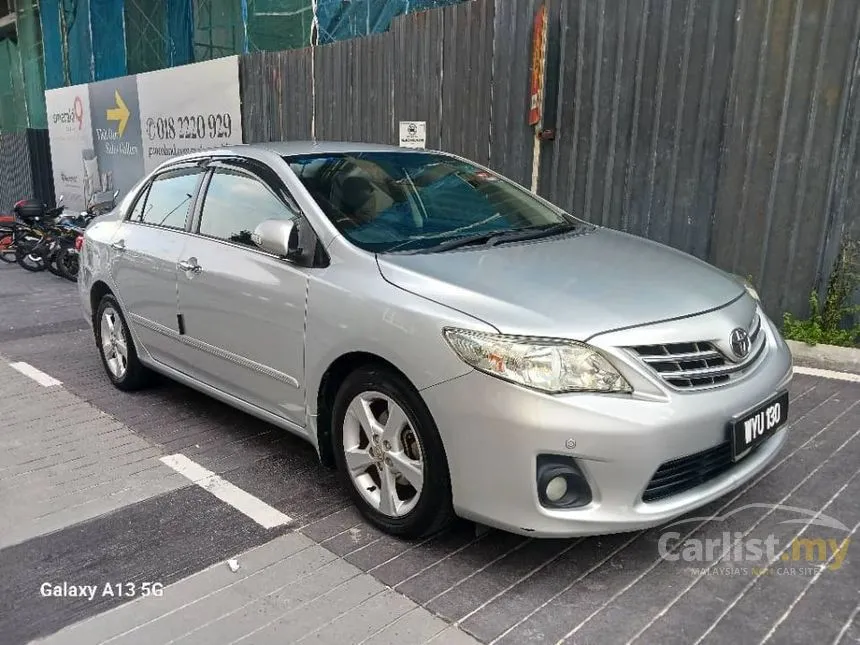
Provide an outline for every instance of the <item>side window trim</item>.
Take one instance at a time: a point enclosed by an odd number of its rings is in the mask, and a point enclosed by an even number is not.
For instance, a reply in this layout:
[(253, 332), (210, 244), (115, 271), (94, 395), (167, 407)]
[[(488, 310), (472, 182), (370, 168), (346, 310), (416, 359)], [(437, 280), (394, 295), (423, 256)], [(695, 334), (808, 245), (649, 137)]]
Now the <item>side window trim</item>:
[(198, 185), (197, 191), (191, 209), (191, 215), (187, 224), (186, 231), (191, 234), (198, 235), (201, 221), (203, 207), (208, 190), (214, 171), (211, 166), (207, 166)]
[(142, 209), (141, 214), (145, 208), (145, 203), (149, 193), (150, 188), (155, 177), (146, 182), (140, 191), (136, 196), (124, 217), (124, 221), (133, 223), (142, 224), (143, 222), (139, 220), (133, 220), (132, 218), (138, 205), (141, 204)]

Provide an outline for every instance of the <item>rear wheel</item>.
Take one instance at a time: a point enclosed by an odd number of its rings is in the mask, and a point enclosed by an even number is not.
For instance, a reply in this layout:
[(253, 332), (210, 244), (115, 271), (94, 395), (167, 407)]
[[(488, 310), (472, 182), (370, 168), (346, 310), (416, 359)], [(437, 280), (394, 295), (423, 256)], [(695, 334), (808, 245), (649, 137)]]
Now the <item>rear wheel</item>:
[(403, 537), (420, 537), (442, 530), (453, 518), (450, 484), (447, 460), (437, 428), (421, 397), (406, 379), (392, 370), (380, 367), (365, 367), (357, 370), (347, 377), (336, 396), (332, 415), (334, 455), (345, 486), (361, 512), (368, 520), (386, 532)]
[(77, 281), (79, 266), (79, 255), (74, 249), (63, 246), (58, 253), (55, 262), (58, 274), (63, 277), (71, 281)]
[(152, 373), (140, 361), (126, 322), (116, 299), (111, 295), (105, 295), (100, 302), (94, 321), (95, 338), (106, 373), (115, 387), (121, 390), (130, 391), (141, 389), (150, 384)]

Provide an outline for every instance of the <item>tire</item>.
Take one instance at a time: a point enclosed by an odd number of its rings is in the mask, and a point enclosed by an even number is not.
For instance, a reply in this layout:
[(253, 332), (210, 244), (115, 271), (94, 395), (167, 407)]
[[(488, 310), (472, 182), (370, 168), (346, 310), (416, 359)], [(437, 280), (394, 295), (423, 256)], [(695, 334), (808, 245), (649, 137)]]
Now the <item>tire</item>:
[(46, 267), (48, 271), (54, 275), (61, 277), (65, 277), (61, 273), (59, 268), (56, 264), (56, 260), (59, 254), (59, 250), (51, 253), (50, 257), (47, 258)]
[[(152, 382), (152, 372), (140, 362), (127, 324), (118, 302), (109, 294), (103, 297), (98, 306), (94, 320), (94, 335), (105, 372), (115, 387), (124, 391), (133, 391), (145, 388)], [(108, 342), (103, 342), (103, 335), (111, 326), (106, 321), (106, 317), (113, 320), (113, 338)], [(119, 344), (119, 340), (124, 341), (125, 353), (124, 358)], [(116, 359), (117, 363), (113, 363), (111, 359)]]
[[(357, 369), (346, 378), (335, 397), (332, 414), (332, 437), (335, 460), (344, 485), (361, 513), (370, 522), (387, 533), (404, 538), (424, 537), (442, 530), (454, 519), (447, 459), (438, 430), (429, 411), (415, 388), (401, 375), (386, 367), (368, 366)], [(371, 415), (384, 433), (378, 437), (378, 443), (372, 442), (365, 427), (372, 424), (367, 414)], [(388, 427), (392, 410), (399, 421)], [(347, 459), (354, 467), (355, 476), (347, 466)], [(412, 481), (420, 481), (420, 491), (413, 485)], [(394, 490), (394, 498), (385, 492)], [(411, 472), (407, 477), (400, 469)]]
[(79, 267), (79, 256), (77, 252), (64, 245), (57, 254), (55, 262), (57, 274), (70, 281), (77, 282)]
[[(35, 255), (31, 252), (38, 243), (30, 241), (19, 242), (15, 252), (15, 257), (18, 264), (23, 268), (32, 272), (39, 272), (43, 271), (47, 268), (48, 263), (44, 255)], [(39, 251), (47, 252), (47, 249), (39, 249)]]

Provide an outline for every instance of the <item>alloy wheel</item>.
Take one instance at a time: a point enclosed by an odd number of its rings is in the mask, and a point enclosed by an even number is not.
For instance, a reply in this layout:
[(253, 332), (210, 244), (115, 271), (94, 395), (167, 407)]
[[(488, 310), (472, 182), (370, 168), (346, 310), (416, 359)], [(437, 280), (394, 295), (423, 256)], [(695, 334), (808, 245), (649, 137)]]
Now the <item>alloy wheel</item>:
[(418, 434), (403, 409), (390, 397), (379, 392), (367, 391), (356, 396), (349, 404), (343, 422), (343, 447), (346, 467), (353, 484), (366, 502), (377, 511), (389, 517), (400, 517), (409, 513), (417, 504), (421, 496), (424, 479), (424, 454)]
[(117, 379), (122, 379), (128, 368), (128, 345), (122, 322), (114, 308), (106, 307), (102, 314), (100, 327), (102, 348), (105, 361), (112, 375)]

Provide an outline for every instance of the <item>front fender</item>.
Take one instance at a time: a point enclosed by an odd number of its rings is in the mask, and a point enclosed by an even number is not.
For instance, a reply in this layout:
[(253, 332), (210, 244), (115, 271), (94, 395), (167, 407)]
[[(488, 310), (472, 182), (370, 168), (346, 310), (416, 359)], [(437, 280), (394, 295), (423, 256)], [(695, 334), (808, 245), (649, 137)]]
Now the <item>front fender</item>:
[(478, 319), (404, 290), (384, 280), (379, 272), (374, 258), (369, 262), (332, 262), (331, 266), (311, 276), (308, 287), (305, 341), (305, 372), (307, 421), (312, 437), (316, 439), (317, 404), (323, 377), (335, 361), (346, 354), (362, 352), (378, 356), (396, 367), (419, 391), (470, 372), (472, 368), (462, 361), (448, 345), (442, 334), (443, 327), (452, 326), (490, 332), (496, 331), (492, 326)]

